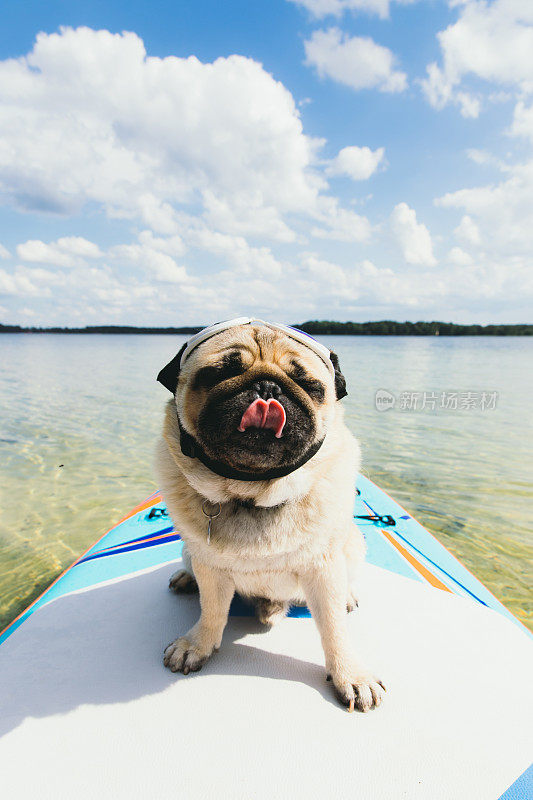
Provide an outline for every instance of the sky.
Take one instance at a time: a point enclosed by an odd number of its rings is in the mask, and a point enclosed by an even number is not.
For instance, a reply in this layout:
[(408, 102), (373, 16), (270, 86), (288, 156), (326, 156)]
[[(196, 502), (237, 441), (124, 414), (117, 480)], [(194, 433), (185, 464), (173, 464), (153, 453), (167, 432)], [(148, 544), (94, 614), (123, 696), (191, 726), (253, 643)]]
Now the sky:
[(134, 0), (4, 0), (0, 9), (0, 323), (73, 326), (105, 324), (153, 326), (206, 324), (244, 314), (287, 323), (324, 319), (365, 321), (383, 319), (496, 323), (531, 322), (533, 303), (533, 3), (522, 0), (245, 0), (146, 1)]

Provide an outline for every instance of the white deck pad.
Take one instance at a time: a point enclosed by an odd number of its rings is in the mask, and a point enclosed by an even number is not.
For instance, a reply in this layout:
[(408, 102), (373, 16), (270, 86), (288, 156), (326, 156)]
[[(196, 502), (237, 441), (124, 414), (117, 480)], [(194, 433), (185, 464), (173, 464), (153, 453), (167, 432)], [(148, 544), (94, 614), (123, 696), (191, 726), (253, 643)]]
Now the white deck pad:
[(373, 712), (348, 714), (337, 702), (325, 677), (321, 644), (312, 619), (289, 618), (267, 633), (254, 618), (230, 617), (221, 650), (195, 675), (172, 674), (162, 666), (164, 645), (188, 629), (200, 614), (197, 596), (174, 596), (166, 587), (176, 563), (164, 565), (56, 599), (35, 611), (0, 647), (0, 760), (2, 796), (14, 800), (31, 797), (39, 800), (169, 798), (252, 800), (349, 798), (353, 800), (496, 800), (532, 761), (533, 649), (530, 638), (514, 623), (490, 608), (372, 565), (364, 565), (359, 609), (349, 616), (350, 633), (356, 649), (388, 687), (383, 705)]

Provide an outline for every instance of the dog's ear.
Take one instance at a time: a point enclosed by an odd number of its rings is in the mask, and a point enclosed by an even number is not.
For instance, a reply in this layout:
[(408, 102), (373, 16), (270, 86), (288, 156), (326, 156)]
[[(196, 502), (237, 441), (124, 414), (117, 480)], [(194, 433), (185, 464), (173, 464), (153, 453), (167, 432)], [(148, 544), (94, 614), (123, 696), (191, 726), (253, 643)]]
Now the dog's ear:
[(159, 382), (173, 394), (175, 393), (177, 386), (180, 369), (180, 360), (187, 345), (187, 341), (180, 349), (176, 355), (159, 373), (156, 380)]
[(332, 363), (334, 367), (335, 375), (335, 388), (337, 400), (339, 400), (348, 395), (346, 387), (346, 381), (340, 369), (338, 356), (334, 352), (330, 352), (330, 358)]

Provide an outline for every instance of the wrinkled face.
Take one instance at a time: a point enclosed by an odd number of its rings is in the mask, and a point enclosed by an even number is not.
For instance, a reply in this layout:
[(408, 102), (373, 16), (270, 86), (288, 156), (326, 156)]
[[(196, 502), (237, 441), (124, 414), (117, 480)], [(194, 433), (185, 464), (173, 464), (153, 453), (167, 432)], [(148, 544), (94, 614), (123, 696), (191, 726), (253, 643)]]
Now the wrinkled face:
[(312, 350), (282, 333), (261, 326), (245, 325), (224, 331), (198, 346), (187, 359), (180, 374), (176, 395), (178, 413), (185, 426), (210, 457), (237, 469), (260, 472), (298, 462), (312, 446), (324, 437), (328, 417), (332, 412), (336, 399), (334, 381), (326, 365)]

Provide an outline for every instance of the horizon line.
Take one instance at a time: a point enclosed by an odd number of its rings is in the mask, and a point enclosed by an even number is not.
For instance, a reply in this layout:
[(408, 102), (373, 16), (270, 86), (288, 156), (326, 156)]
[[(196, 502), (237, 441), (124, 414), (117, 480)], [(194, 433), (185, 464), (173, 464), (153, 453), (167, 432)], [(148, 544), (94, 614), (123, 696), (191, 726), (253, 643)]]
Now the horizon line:
[[(343, 322), (332, 320), (309, 320), (292, 326), (309, 334), (322, 335), (428, 335), (436, 336), (465, 335), (533, 335), (533, 324), (525, 323), (489, 323), (484, 325), (477, 323), (459, 323), (436, 321), (421, 321), (413, 322), (407, 321), (383, 320), (360, 322), (349, 321)], [(76, 327), (48, 326), (23, 326), (16, 324), (0, 324), (0, 333), (48, 333), (71, 334), (141, 334), (184, 335), (198, 333), (205, 325), (167, 326), (144, 326), (101, 324)]]

